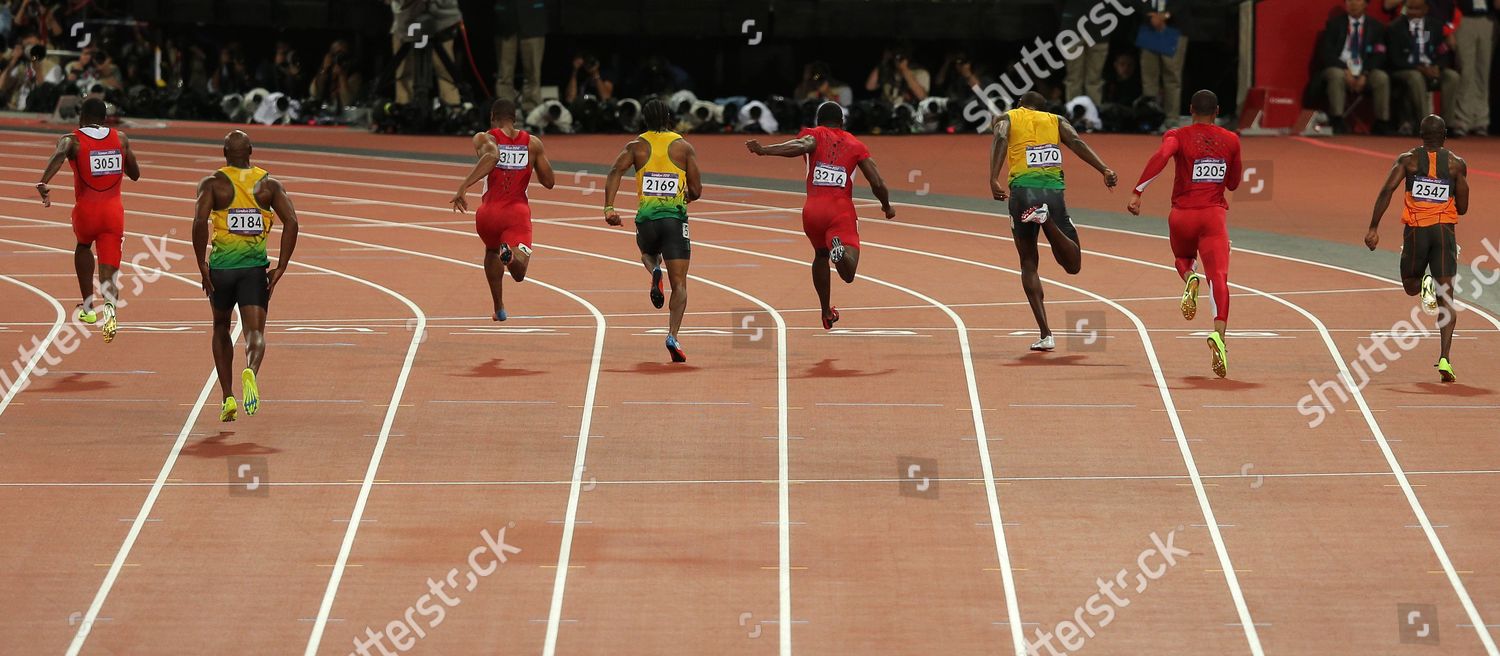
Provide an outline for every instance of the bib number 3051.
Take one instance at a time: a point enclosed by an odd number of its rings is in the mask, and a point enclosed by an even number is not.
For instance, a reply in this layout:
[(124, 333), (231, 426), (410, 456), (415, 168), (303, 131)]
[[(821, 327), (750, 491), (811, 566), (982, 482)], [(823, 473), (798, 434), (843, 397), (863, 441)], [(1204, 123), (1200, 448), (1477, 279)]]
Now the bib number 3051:
[(249, 208), (243, 209), (229, 209), (227, 216), (228, 229), (231, 234), (246, 236), (261, 236), (265, 231), (264, 215), (260, 210)]
[(497, 168), (510, 171), (518, 171), (527, 169), (529, 165), (529, 151), (526, 145), (500, 145), (498, 154)]
[(1205, 158), (1193, 161), (1192, 182), (1197, 183), (1223, 183), (1227, 174), (1227, 164), (1224, 160), (1215, 158)]
[(1448, 180), (1419, 176), (1413, 180), (1411, 195), (1418, 200), (1436, 203), (1447, 203), (1451, 196), (1451, 187)]
[(658, 197), (673, 197), (679, 195), (680, 185), (680, 176), (672, 173), (656, 173), (648, 172), (643, 174), (641, 181), (641, 190), (644, 195)]
[(123, 159), (121, 151), (117, 149), (92, 151), (89, 155), (89, 168), (93, 177), (121, 174), (123, 169)]
[(819, 163), (814, 167), (812, 181), (814, 186), (825, 187), (845, 187), (848, 183), (848, 174), (846, 169), (835, 165)]

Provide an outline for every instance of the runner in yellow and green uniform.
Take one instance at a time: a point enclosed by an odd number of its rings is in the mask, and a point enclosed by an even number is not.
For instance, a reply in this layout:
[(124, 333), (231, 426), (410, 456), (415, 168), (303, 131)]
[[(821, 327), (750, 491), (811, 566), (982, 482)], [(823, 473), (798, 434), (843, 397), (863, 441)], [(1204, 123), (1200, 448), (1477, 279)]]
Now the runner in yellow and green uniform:
[(671, 131), (672, 115), (666, 104), (659, 100), (651, 100), (642, 109), (642, 118), (647, 131), (628, 143), (617, 158), (608, 176), (605, 192), (605, 219), (612, 226), (622, 225), (620, 214), (613, 206), (623, 176), (633, 167), (637, 172), (637, 211), (635, 219), (638, 245), (642, 262), (652, 277), (649, 294), (654, 307), (661, 308), (665, 301), (662, 283), (664, 265), (672, 290), (670, 304), (670, 326), (666, 345), (673, 362), (686, 362), (686, 356), (677, 338), (687, 303), (687, 277), (690, 255), (687, 204), (701, 197), (702, 185), (694, 148), (680, 135)]
[[(205, 291), (211, 303), (214, 321), (212, 348), (222, 395), (220, 421), (234, 421), (238, 411), (231, 380), (234, 347), (230, 329), (231, 314), (238, 306), (246, 340), (247, 363), (241, 374), (245, 414), (254, 415), (259, 410), (260, 394), (257, 378), (265, 351), (264, 331), (269, 298), (292, 258), (298, 231), (296, 212), (281, 183), (250, 163), (251, 147), (248, 135), (236, 129), (225, 138), (224, 151), (227, 165), (199, 183), (193, 227), (193, 243)], [(277, 266), (271, 269), (266, 246), (267, 236), (278, 219), (283, 227)]]

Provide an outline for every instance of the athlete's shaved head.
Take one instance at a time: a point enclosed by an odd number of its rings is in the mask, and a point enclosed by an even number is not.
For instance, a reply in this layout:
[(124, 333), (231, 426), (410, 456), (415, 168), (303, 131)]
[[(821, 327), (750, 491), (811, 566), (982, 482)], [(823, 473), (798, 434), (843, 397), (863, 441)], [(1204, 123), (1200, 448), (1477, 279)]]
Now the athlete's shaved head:
[(816, 112), (816, 121), (817, 125), (831, 127), (842, 128), (844, 124), (844, 111), (841, 105), (833, 101), (825, 101), (818, 106)]
[(492, 123), (498, 123), (506, 121), (514, 121), (518, 115), (516, 114), (517, 106), (512, 99), (501, 98), (494, 101), (491, 108), (490, 115), (490, 119)]
[(1446, 126), (1445, 122), (1439, 115), (1433, 114), (1426, 117), (1420, 122), (1419, 135), (1426, 144), (1441, 146), (1445, 141), (1446, 137)]
[(1041, 93), (1034, 91), (1028, 91), (1022, 95), (1018, 101), (1018, 106), (1028, 109), (1039, 110), (1043, 109), (1046, 103), (1046, 99)]
[(247, 166), (252, 152), (250, 137), (244, 131), (234, 130), (226, 135), (224, 142), (224, 152), (227, 164), (237, 166)]
[(659, 99), (652, 99), (642, 106), (642, 119), (646, 129), (652, 131), (669, 131), (673, 120), (671, 110), (665, 102)]
[(84, 99), (81, 104), (79, 117), (81, 126), (101, 124), (107, 120), (107, 105), (104, 100), (98, 97), (91, 96)]
[(1214, 92), (1204, 89), (1194, 93), (1190, 102), (1191, 111), (1194, 116), (1203, 117), (1213, 117), (1217, 115), (1219, 110), (1218, 99)]

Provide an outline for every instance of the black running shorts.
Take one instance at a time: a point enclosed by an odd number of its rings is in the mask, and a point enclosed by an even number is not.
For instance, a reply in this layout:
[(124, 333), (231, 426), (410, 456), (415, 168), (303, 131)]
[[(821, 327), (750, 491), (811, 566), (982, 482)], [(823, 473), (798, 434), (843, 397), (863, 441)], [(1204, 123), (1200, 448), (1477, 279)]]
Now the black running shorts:
[(237, 306), (255, 306), (267, 308), (270, 294), (267, 275), (268, 267), (249, 267), (229, 269), (210, 269), (210, 280), (214, 287), (210, 300), (213, 308), (222, 311), (232, 310)]
[(1064, 189), (1048, 189), (1012, 186), (1010, 191), (1009, 212), (1013, 220), (1012, 228), (1013, 236), (1018, 240), (1023, 239), (1032, 244), (1037, 243), (1037, 236), (1042, 230), (1042, 225), (1034, 222), (1024, 222), (1022, 218), (1046, 205), (1048, 216), (1047, 221), (1055, 222), (1065, 235), (1075, 242), (1079, 242), (1077, 231), (1068, 214), (1064, 198)]
[(659, 254), (665, 260), (690, 260), (690, 242), (688, 224), (685, 219), (664, 218), (636, 222), (636, 238), (640, 253), (650, 255)]
[(1401, 275), (1404, 280), (1419, 279), (1430, 270), (1431, 274), (1435, 279), (1455, 276), (1458, 271), (1458, 253), (1455, 224), (1435, 224), (1421, 227), (1405, 226), (1400, 264)]

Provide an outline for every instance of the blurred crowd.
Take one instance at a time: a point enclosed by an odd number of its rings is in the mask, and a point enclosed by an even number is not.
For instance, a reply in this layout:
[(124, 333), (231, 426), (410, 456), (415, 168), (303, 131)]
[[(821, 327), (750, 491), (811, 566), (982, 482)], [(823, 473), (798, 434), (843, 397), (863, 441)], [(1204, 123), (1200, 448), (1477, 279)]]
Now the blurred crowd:
[[(494, 33), (469, 34), (458, 0), (349, 0), (391, 13), (389, 36), (241, 34), (212, 39), (196, 28), (167, 29), (100, 12), (93, 0), (0, 0), (0, 109), (51, 112), (66, 95), (99, 94), (124, 116), (276, 123), (367, 123), (376, 130), (462, 133), (484, 123), (483, 100), (496, 95), (518, 101), (526, 125), (539, 133), (637, 130), (641, 105), (650, 98), (666, 98), (684, 131), (784, 132), (810, 123), (815, 105), (831, 99), (846, 107), (849, 127), (860, 132), (901, 133), (972, 131), (988, 124), (995, 89), (1009, 89), (1008, 98), (1036, 89), (1080, 131), (1161, 132), (1179, 121), (1184, 93), (1184, 70), (1194, 25), (1190, 0), (1107, 0), (1119, 28), (1099, 29), (1100, 0), (1056, 0), (1060, 30), (1092, 31), (1046, 75), (1027, 75), (1024, 90), (1016, 86), (1023, 56), (996, 62), (988, 45), (876, 43), (864, 65), (816, 60), (802, 63), (800, 79), (784, 80), (785, 92), (759, 96), (703, 94), (690, 71), (704, 67), (624, 42), (590, 41), (606, 53), (580, 49), (547, 67), (548, 0), (492, 0)], [(1432, 91), (1442, 97), (1440, 110), (1458, 133), (1485, 134), (1490, 123), (1488, 87), (1494, 29), (1485, 0), (1345, 0), (1345, 10), (1330, 18), (1319, 44), (1317, 84), (1339, 131), (1361, 111), (1372, 114), (1375, 132), (1407, 132), (1412, 122), (1435, 107)], [(493, 46), (493, 75), (481, 76), (473, 52)], [(568, 54), (571, 41), (553, 46)]]

